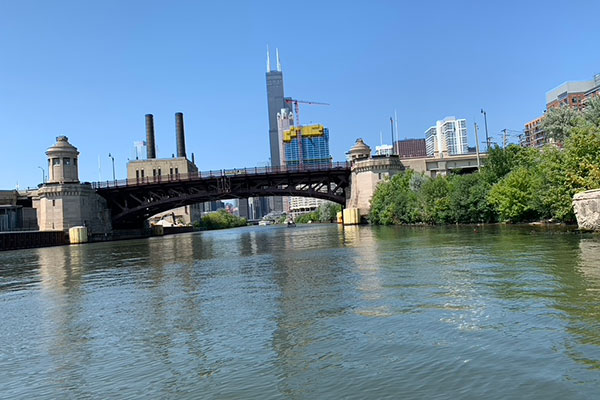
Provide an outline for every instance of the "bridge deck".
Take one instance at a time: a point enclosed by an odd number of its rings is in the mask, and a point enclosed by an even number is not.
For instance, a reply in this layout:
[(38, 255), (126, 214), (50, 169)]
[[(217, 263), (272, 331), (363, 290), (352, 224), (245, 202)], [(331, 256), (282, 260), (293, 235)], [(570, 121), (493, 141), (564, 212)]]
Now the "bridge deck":
[(334, 162), (329, 165), (309, 166), (296, 167), (294, 166), (275, 166), (227, 169), (203, 171), (188, 173), (184, 173), (129, 179), (100, 181), (91, 183), (93, 188), (100, 191), (108, 189), (113, 189), (129, 187), (135, 187), (165, 183), (195, 181), (205, 179), (210, 179), (226, 177), (255, 176), (261, 176), (285, 174), (293, 173), (293, 174), (331, 171), (350, 170), (350, 163), (346, 162)]
[(157, 213), (181, 206), (219, 199), (277, 196), (298, 196), (313, 197), (345, 204), (348, 189), (350, 185), (350, 165), (344, 162), (322, 166), (242, 168), (149, 177), (92, 183), (96, 192), (105, 198), (111, 211), (113, 227), (138, 226), (147, 218)]

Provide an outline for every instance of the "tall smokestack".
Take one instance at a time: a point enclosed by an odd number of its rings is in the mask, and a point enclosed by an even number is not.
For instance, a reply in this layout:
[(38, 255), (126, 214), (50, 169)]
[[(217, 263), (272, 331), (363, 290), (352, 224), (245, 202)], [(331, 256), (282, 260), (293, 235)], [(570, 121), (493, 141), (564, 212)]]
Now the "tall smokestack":
[(177, 157), (186, 157), (184, 132), (183, 113), (179, 112), (175, 114), (176, 126), (176, 135), (177, 153)]
[(152, 159), (156, 158), (155, 140), (154, 127), (153, 114), (146, 114), (145, 117), (146, 129), (147, 141), (146, 139), (147, 145), (147, 158)]

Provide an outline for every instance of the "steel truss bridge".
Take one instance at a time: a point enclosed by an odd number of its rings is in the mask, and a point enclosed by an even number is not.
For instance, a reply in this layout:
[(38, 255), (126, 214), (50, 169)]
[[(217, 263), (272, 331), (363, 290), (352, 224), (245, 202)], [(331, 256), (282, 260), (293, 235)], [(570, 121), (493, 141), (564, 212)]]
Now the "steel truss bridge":
[(298, 196), (320, 198), (344, 205), (350, 189), (350, 164), (344, 162), (321, 166), (283, 167), (264, 167), (232, 169), (150, 177), (92, 183), (93, 187), (99, 195), (105, 198), (112, 215), (113, 228), (140, 228), (146, 219), (158, 213), (182, 206), (209, 201), (223, 199), (274, 196)]

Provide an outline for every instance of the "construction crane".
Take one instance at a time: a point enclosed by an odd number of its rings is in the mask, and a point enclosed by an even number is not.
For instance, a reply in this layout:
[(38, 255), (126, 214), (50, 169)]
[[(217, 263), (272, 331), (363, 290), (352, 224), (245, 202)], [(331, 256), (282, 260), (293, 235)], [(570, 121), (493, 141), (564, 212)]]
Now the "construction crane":
[(316, 105), (329, 105), (331, 104), (320, 102), (310, 101), (300, 100), (289, 98), (284, 98), (284, 101), (288, 104), (293, 104), (294, 106), (294, 112), (296, 119), (296, 126), (300, 126), (299, 109), (299, 104)]
[[(299, 114), (299, 103), (310, 105), (330, 105), (327, 103), (301, 100), (289, 98), (284, 98), (285, 104), (294, 104), (294, 111), (296, 122), (296, 127), (301, 128), (300, 119)], [(299, 167), (302, 168), (303, 164), (303, 149), (302, 136), (301, 129), (297, 131), (298, 152), (299, 160)]]

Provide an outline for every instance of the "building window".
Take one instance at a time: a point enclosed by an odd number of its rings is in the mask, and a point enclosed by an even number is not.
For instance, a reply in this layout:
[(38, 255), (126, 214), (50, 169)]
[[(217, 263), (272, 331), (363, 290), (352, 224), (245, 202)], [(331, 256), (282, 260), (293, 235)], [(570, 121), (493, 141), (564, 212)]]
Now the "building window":
[(144, 170), (141, 170), (141, 177), (143, 180), (144, 176)]
[(77, 166), (77, 158), (73, 158), (73, 165), (76, 166)]
[(161, 170), (161, 168), (159, 168), (158, 171), (158, 176), (161, 176), (162, 175)]
[(175, 170), (175, 174), (178, 175), (179, 173), (178, 174), (178, 169), (176, 166)]
[(55, 200), (52, 200), (52, 206), (55, 207)]
[(153, 177), (157, 176), (156, 175), (156, 169), (153, 169)]
[(170, 168), (170, 172), (169, 175), (173, 175), (173, 168)]
[(140, 175), (139, 170), (136, 170), (136, 179), (139, 179)]
[(60, 165), (60, 158), (53, 158), (52, 160), (52, 164), (53, 166), (57, 166)]
[(69, 158), (63, 158), (63, 165), (70, 165), (71, 163), (71, 159)]

